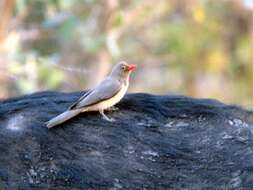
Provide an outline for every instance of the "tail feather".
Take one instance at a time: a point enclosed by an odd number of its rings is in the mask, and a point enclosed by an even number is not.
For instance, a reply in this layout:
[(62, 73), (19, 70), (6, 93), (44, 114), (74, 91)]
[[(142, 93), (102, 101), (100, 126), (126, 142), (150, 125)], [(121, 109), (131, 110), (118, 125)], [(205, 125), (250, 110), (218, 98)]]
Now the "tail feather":
[(47, 127), (50, 128), (51, 128), (64, 122), (72, 118), (77, 115), (81, 112), (83, 111), (80, 109), (76, 109), (74, 110), (68, 110), (53, 118), (46, 123)]

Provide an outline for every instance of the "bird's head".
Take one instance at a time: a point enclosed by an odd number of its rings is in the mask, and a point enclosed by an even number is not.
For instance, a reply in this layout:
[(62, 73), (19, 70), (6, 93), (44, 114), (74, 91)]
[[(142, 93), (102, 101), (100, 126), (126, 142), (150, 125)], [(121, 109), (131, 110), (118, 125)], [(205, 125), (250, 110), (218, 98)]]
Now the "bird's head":
[(121, 79), (127, 79), (132, 71), (135, 70), (136, 66), (135, 64), (129, 64), (124, 61), (122, 61), (118, 63), (113, 67), (111, 74), (112, 77), (115, 77)]

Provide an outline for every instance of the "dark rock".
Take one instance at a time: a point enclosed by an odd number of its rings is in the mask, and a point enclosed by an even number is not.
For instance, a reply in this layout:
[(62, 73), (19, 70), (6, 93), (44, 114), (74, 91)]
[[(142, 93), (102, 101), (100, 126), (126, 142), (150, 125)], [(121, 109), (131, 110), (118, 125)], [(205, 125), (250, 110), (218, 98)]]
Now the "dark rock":
[(122, 102), (118, 104), (119, 110), (107, 114), (117, 120), (112, 123), (103, 120), (98, 113), (84, 113), (58, 127), (48, 130), (43, 123), (65, 110), (82, 94), (80, 93), (72, 93), (42, 92), (2, 101), (0, 107), (0, 189), (49, 189), (53, 190), (86, 189), (92, 190), (147, 189), (187, 189), (191, 190), (206, 189), (253, 189), (253, 138), (252, 113), (238, 107), (226, 105), (214, 100), (195, 99), (179, 96), (156, 96), (145, 94), (128, 94)]

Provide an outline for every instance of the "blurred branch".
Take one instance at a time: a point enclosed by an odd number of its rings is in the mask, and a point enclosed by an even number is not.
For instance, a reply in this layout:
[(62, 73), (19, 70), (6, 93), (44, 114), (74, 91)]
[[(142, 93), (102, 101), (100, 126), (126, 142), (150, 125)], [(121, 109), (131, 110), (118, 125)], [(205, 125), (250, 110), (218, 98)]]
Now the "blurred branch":
[[(2, 0), (0, 3), (0, 44), (4, 44), (2, 43), (6, 36), (8, 29), (8, 25), (9, 25), (12, 14), (13, 9), (15, 5), (15, 0)], [(4, 97), (8, 96), (8, 87), (9, 77), (6, 75), (1, 74), (0, 77), (0, 85), (1, 83), (0, 90), (0, 97)], [(3, 52), (2, 45), (0, 45), (0, 66), (3, 70), (2, 73), (8, 73), (7, 70), (6, 64), (7, 64), (5, 52)]]
[(12, 12), (14, 8), (15, 4), (15, 0), (2, 0), (0, 3), (0, 43), (4, 38), (8, 29), (8, 25), (11, 18)]

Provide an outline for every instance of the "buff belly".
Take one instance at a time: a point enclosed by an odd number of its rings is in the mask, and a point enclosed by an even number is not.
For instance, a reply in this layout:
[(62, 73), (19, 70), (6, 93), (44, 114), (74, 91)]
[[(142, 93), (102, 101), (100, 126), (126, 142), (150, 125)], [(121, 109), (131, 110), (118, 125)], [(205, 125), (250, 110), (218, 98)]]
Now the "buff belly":
[(104, 110), (109, 108), (113, 106), (119, 102), (124, 96), (127, 90), (128, 86), (127, 85), (123, 87), (122, 88), (116, 95), (113, 96), (113, 97), (106, 100), (98, 103), (89, 107), (88, 107), (83, 110), (84, 112), (87, 111), (93, 111)]

